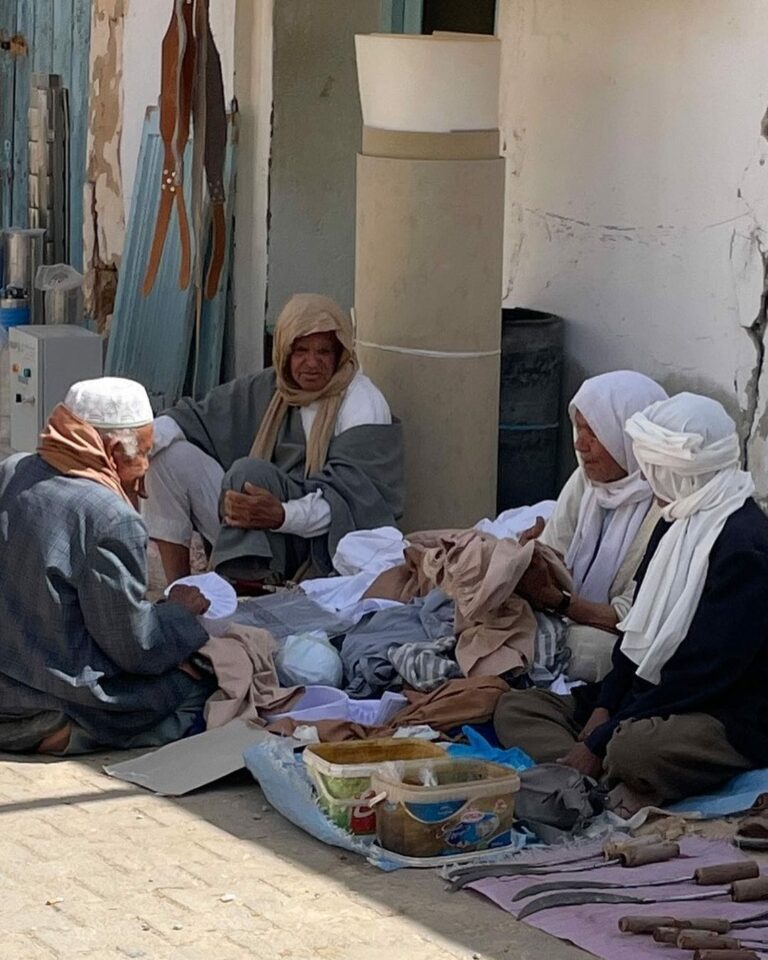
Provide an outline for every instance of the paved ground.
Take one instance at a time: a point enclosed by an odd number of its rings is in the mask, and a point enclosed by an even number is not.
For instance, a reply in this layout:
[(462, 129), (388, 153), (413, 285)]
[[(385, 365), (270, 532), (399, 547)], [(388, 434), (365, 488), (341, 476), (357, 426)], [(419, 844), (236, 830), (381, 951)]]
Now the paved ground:
[(63, 761), (13, 758), (0, 754), (0, 959), (5, 960), (103, 960), (133, 958), (152, 960), (363, 960), (478, 958), (574, 960), (588, 956), (516, 922), (472, 893), (449, 895), (435, 873), (410, 870), (386, 875), (353, 857), (323, 846), (297, 830), (266, 806), (257, 785), (245, 774), (181, 800), (159, 798), (100, 773), (105, 757)]

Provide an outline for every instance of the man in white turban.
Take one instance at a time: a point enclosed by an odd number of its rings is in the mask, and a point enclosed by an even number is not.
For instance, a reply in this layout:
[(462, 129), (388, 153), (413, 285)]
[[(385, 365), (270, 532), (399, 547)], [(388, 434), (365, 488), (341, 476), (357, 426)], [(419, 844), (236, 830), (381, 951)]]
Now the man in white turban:
[(538, 761), (559, 760), (614, 787), (609, 804), (627, 816), (644, 805), (668, 802), (710, 790), (745, 769), (768, 766), (768, 588), (768, 520), (752, 498), (754, 487), (750, 474), (740, 469), (740, 448), (735, 424), (719, 403), (685, 392), (631, 417), (626, 425), (638, 463), (663, 509), (639, 572), (633, 607), (619, 625), (612, 670), (602, 683), (575, 690), (572, 698), (537, 691), (507, 694), (500, 699), (494, 723), (502, 744), (522, 746)]
[(80, 753), (104, 747), (156, 746), (183, 736), (195, 722), (211, 689), (185, 661), (209, 639), (195, 615), (204, 612), (208, 602), (192, 587), (176, 587), (163, 604), (145, 602), (147, 532), (136, 508), (153, 441), (152, 412), (146, 392), (138, 383), (114, 377), (76, 383), (51, 415), (35, 455), (15, 455), (0, 463), (0, 620), (0, 750), (53, 753)]

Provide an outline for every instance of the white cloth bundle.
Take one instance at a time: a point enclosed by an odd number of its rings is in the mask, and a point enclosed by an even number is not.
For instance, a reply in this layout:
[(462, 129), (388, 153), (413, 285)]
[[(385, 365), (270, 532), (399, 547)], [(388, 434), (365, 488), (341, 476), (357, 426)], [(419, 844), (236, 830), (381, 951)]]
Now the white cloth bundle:
[(588, 480), (580, 506), (576, 530), (565, 560), (572, 573), (576, 590), (584, 599), (599, 603), (609, 603), (610, 590), (626, 554), (633, 542), (652, 502), (652, 491), (641, 473), (632, 448), (632, 443), (624, 428), (627, 419), (653, 403), (667, 398), (665, 391), (650, 378), (632, 371), (616, 371), (588, 379), (575, 395), (569, 407), (570, 419), (575, 420), (576, 411), (581, 413), (600, 442), (628, 475), (620, 480), (603, 484)]
[(752, 476), (740, 469), (740, 448), (734, 422), (717, 401), (684, 392), (667, 401), (659, 402), (629, 419), (626, 428), (633, 441), (635, 455), (656, 496), (665, 503), (663, 517), (672, 524), (656, 550), (630, 612), (617, 628), (624, 632), (621, 650), (637, 667), (637, 676), (658, 685), (662, 669), (686, 637), (701, 597), (708, 570), (710, 553), (729, 516), (741, 508), (754, 491)]

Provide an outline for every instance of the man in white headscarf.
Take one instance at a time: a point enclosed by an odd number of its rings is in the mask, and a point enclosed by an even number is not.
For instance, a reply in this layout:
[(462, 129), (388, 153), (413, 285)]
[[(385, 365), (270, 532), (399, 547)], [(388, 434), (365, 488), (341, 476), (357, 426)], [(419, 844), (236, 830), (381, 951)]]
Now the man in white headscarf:
[(567, 673), (571, 680), (598, 681), (610, 670), (617, 623), (627, 614), (632, 602), (635, 575), (660, 514), (649, 485), (641, 473), (625, 425), (629, 417), (668, 395), (654, 380), (634, 371), (615, 371), (587, 379), (568, 406), (579, 465), (561, 492), (554, 513), (545, 526), (543, 520), (522, 536), (524, 542), (534, 536), (563, 555), (574, 580), (574, 593), (563, 592), (542, 567), (538, 579), (532, 572), (522, 590), (535, 607), (560, 613), (569, 620), (567, 643), (572, 655)]
[(141, 493), (153, 441), (152, 410), (145, 389), (137, 383), (118, 377), (76, 383), (51, 415), (35, 455), (15, 455), (0, 463), (0, 622), (0, 750), (49, 753), (80, 753), (104, 747), (155, 746), (183, 736), (195, 721), (211, 691), (209, 680), (201, 680), (186, 659), (209, 639), (195, 615), (204, 612), (208, 603), (195, 588), (176, 586), (165, 603), (152, 604), (144, 600), (147, 585), (146, 528), (134, 505)]
[(560, 760), (584, 773), (618, 785), (610, 799), (613, 806), (628, 815), (644, 805), (668, 802), (710, 790), (744, 769), (768, 766), (768, 588), (768, 521), (752, 498), (754, 487), (750, 474), (740, 469), (740, 447), (734, 423), (719, 403), (685, 392), (631, 417), (627, 426), (637, 460), (663, 509), (637, 577), (637, 592), (631, 611), (618, 626), (622, 634), (615, 647), (613, 670), (602, 683), (562, 698), (537, 691), (502, 696), (494, 722), (502, 744), (522, 746), (538, 761)]

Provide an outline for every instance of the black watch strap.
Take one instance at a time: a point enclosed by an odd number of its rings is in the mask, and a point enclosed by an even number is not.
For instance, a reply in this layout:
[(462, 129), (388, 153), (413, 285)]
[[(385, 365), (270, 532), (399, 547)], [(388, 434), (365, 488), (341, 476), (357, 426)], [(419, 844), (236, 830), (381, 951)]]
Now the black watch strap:
[(562, 615), (566, 615), (570, 606), (572, 599), (572, 594), (568, 591), (562, 589), (562, 599), (555, 609), (555, 613)]

